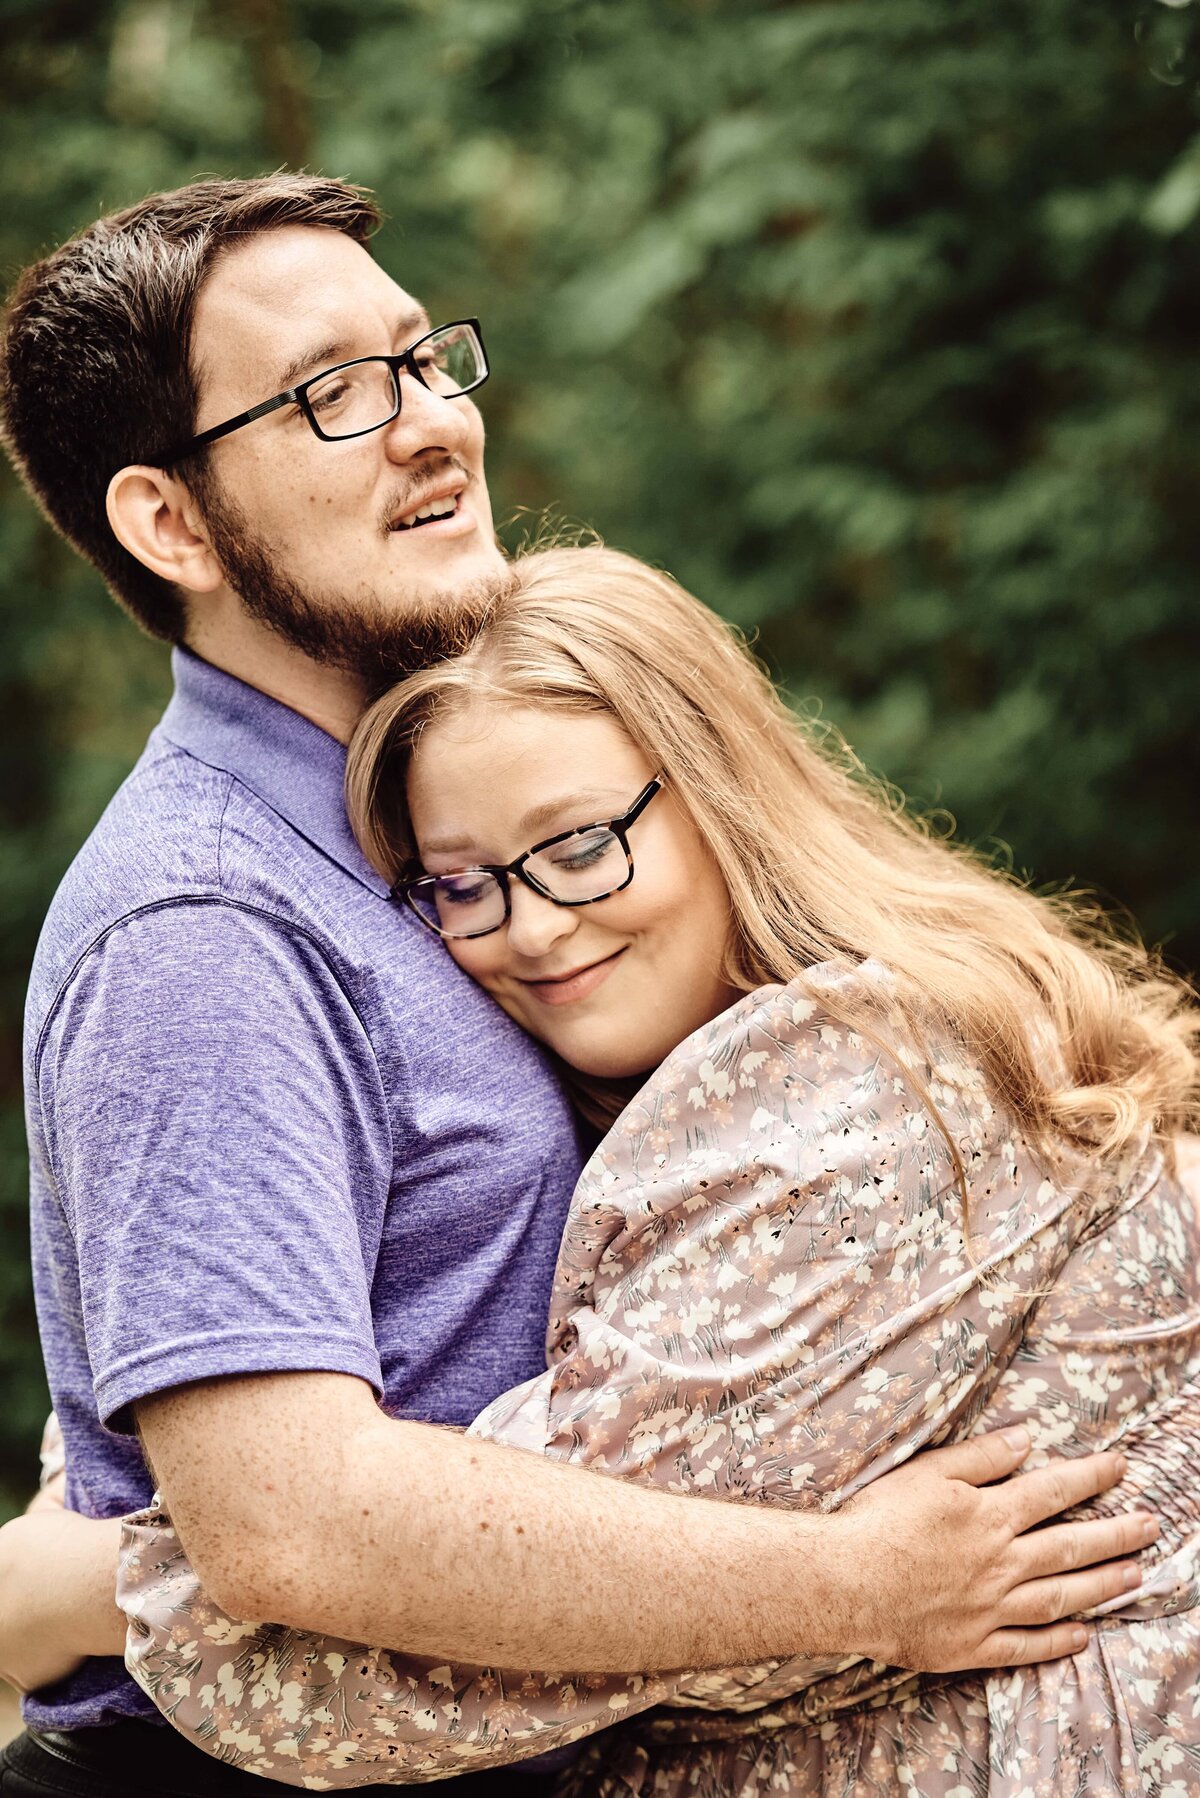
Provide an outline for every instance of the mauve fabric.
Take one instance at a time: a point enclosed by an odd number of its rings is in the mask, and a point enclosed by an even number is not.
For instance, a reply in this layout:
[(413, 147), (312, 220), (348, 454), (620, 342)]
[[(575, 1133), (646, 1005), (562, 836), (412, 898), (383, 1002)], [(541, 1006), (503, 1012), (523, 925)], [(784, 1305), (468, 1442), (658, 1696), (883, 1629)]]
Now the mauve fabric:
[[(570, 1109), (539, 1050), (459, 971), (438, 940), (392, 903), (352, 838), (342, 809), (343, 748), (299, 715), (182, 650), (174, 652), (175, 695), (141, 758), (63, 880), (42, 932), (30, 981), (25, 1046), (35, 1291), (51, 1394), (66, 1438), (69, 1506), (96, 1517), (143, 1508), (152, 1486), (129, 1421), (135, 1401), (185, 1381), (257, 1371), (329, 1370), (369, 1380), (392, 1415), (465, 1425), (500, 1392), (541, 1371), (549, 1293), (566, 1210), (582, 1157)], [(90, 1662), (77, 1677), (24, 1703), (34, 1727), (72, 1729), (151, 1711), (116, 1659)]]

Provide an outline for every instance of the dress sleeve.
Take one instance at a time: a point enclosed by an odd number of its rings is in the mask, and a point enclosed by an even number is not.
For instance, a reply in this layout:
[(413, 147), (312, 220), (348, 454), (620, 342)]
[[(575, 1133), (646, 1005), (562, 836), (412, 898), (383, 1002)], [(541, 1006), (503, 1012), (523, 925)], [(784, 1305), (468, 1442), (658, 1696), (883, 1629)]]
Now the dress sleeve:
[[(1050, 1192), (987, 1099), (981, 1079), (946, 1043), (920, 1043), (891, 1017), (887, 988), (848, 976), (819, 998), (802, 982), (753, 994), (682, 1044), (631, 1103), (583, 1173), (568, 1219), (552, 1301), (548, 1372), (543, 1381), (545, 1453), (679, 1492), (828, 1509), (983, 1406), (990, 1360), (1014, 1342), (1031, 1293), (1061, 1247), (1045, 1230), (1070, 1199)], [(1011, 1302), (1001, 1319), (978, 1300), (983, 1271), (1031, 1244), (1030, 1266), (1015, 1269)], [(495, 1433), (529, 1425), (530, 1396), (495, 1400), (484, 1419)], [(972, 1198), (972, 1239), (969, 1251), (950, 1137), (967, 1169)]]
[[(1089, 1215), (1112, 1201), (1110, 1193), (1082, 1194), (1070, 1176), (1050, 1181), (946, 1028), (920, 1032), (898, 1016), (889, 980), (871, 969), (810, 978), (752, 995), (680, 1046), (627, 1109), (583, 1174), (568, 1220), (552, 1304), (549, 1370), (533, 1388), (497, 1399), (482, 1420), (494, 1434), (542, 1432), (544, 1453), (678, 1493), (828, 1510), (924, 1448), (970, 1434)], [(681, 1683), (678, 1698), (719, 1709), (749, 1709), (795, 1695), (862, 1703), (904, 1682), (905, 1673), (826, 1657), (702, 1674)]]
[(328, 1790), (380, 1783), (420, 1783), (503, 1765), (562, 1748), (671, 1697), (671, 1680), (640, 1676), (524, 1672), (446, 1664), (280, 1626), (232, 1619), (204, 1593), (165, 1513), (153, 1508), (125, 1520), (119, 1567), (118, 1602), (130, 1618), (125, 1666), (169, 1723), (198, 1747), (224, 1762), (293, 1786)]

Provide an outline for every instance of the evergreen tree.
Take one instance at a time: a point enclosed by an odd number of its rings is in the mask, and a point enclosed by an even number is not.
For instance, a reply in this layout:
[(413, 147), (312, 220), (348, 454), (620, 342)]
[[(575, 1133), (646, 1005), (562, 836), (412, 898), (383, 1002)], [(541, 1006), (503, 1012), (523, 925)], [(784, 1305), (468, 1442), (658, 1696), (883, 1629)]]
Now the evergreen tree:
[[(798, 702), (834, 719), (870, 764), (1045, 881), (1098, 885), (1187, 964), (1200, 960), (1200, 874), (1192, 842), (1200, 753), (1193, 721), (1200, 663), (1193, 592), (1200, 553), (1200, 379), (1193, 322), (1200, 275), (1200, 149), (1194, 9), (1145, 0), (553, 0), (9, 0), (1, 27), (9, 84), (0, 137), (7, 179), (0, 248), (9, 272), (104, 209), (197, 175), (306, 163), (376, 186), (394, 219), (377, 246), (383, 263), (442, 316), (481, 313), (497, 371), (483, 398), (498, 511), (514, 544), (546, 506), (593, 525), (610, 541), (659, 562), (750, 630)], [(139, 637), (6, 475), (0, 482), (0, 849), (7, 927), (1, 977), (5, 1100), (0, 1119), (0, 1371), (9, 1398), (0, 1430), (13, 1503), (33, 1479), (32, 1447), (45, 1403), (28, 1294), (18, 1018), (28, 961), (53, 884), (144, 741), (169, 685), (163, 648)]]

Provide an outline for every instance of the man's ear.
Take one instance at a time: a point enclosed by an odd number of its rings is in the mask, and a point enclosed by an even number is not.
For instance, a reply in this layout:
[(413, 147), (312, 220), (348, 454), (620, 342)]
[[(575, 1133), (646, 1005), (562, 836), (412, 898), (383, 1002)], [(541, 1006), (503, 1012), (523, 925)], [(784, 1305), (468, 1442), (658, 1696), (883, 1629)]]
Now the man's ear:
[(195, 503), (182, 482), (157, 468), (133, 464), (115, 473), (108, 487), (106, 505), (110, 526), (121, 545), (155, 574), (191, 592), (211, 592), (224, 583), (224, 574), (206, 538), (202, 533)]

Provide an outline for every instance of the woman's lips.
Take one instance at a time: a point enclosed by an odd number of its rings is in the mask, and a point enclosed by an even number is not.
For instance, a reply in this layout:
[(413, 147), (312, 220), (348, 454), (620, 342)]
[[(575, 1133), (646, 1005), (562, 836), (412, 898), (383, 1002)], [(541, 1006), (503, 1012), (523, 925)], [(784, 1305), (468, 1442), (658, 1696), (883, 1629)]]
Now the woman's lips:
[(539, 980), (522, 980), (521, 985), (541, 1002), (550, 1005), (564, 1005), (586, 997), (596, 990), (614, 969), (619, 958), (625, 952), (622, 948), (609, 957), (564, 977)]

